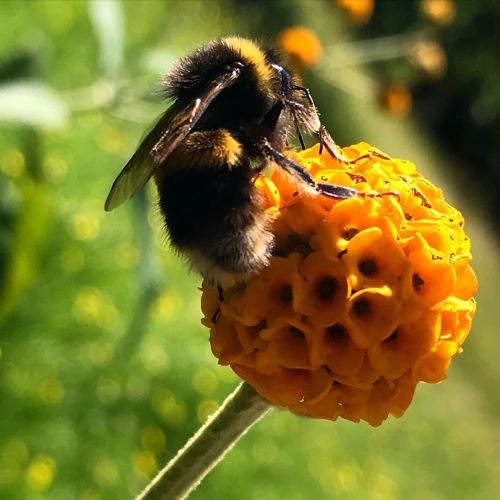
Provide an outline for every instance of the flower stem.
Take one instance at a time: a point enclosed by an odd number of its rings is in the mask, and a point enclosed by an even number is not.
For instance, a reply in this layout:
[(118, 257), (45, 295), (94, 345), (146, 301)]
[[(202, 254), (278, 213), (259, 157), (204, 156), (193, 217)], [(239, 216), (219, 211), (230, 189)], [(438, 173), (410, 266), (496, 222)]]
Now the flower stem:
[(137, 500), (170, 500), (186, 498), (189, 493), (197, 486), (208, 472), (217, 465), (240, 437), (271, 408), (271, 404), (266, 401), (248, 384), (242, 383), (226, 399), (220, 408), (207, 421), (175, 456), (157, 475), (137, 498)]

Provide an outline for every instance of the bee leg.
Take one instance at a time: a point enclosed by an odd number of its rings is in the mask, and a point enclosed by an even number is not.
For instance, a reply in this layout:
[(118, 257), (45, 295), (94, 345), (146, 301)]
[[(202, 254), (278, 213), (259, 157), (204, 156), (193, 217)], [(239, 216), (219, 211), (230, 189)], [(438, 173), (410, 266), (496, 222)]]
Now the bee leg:
[[(347, 160), (343, 155), (339, 147), (326, 129), (321, 123), (319, 128), (315, 133), (319, 140), (320, 144), (320, 148), (319, 153), (322, 154), (324, 148), (335, 159), (345, 164), (353, 164), (370, 156), (370, 154), (363, 155), (353, 160)], [(309, 89), (305, 87), (295, 85), (292, 89), (302, 91), (315, 110), (317, 109)]]
[[(296, 85), (294, 85), (291, 89), (301, 91), (305, 95), (310, 104), (314, 110), (319, 120), (319, 114), (318, 112), (311, 94), (308, 88)], [(296, 129), (302, 148), (305, 149), (305, 145), (298, 125), (298, 121), (296, 117), (296, 113), (294, 109), (294, 105), (297, 106), (300, 104), (293, 101), (289, 101), (290, 107), (293, 117)]]
[(344, 186), (332, 184), (322, 183), (317, 183), (318, 191), (327, 196), (338, 199), (344, 199), (351, 198), (357, 196), (370, 196), (369, 194), (360, 192), (352, 188)]
[(347, 160), (343, 155), (340, 149), (324, 126), (325, 125), (321, 125), (317, 133), (320, 143), (320, 154), (322, 154), (323, 148), (327, 150), (331, 157), (345, 164), (355, 163), (353, 161)]
[[(345, 164), (353, 164), (363, 159), (368, 158), (372, 155), (380, 156), (381, 158), (387, 158), (376, 152), (364, 154), (352, 160), (348, 160), (341, 154), (340, 150), (323, 125), (321, 125), (319, 133), (320, 137), (320, 152), (321, 150), (321, 144), (324, 144), (326, 149), (330, 155)], [(362, 197), (367, 197), (376, 198), (384, 196), (396, 196), (399, 200), (399, 193), (395, 191), (389, 191), (381, 193), (375, 192), (369, 193), (361, 192), (357, 192), (357, 196)], [(324, 186), (328, 186), (326, 183)]]
[(327, 196), (338, 199), (352, 198), (358, 195), (358, 191), (352, 188), (337, 185), (322, 183), (317, 183), (313, 177), (297, 163), (284, 155), (278, 151), (271, 145), (267, 139), (264, 139), (259, 142), (258, 146), (262, 155), (266, 158), (276, 163), (286, 171), (304, 182), (316, 191)]
[[(219, 306), (213, 314), (211, 319), (212, 323), (217, 323), (217, 321), (220, 315), (221, 310)], [(219, 285), (217, 286), (219, 302), (222, 302), (224, 299), (224, 295), (222, 287)]]
[(301, 133), (296, 115), (294, 111), (292, 109), (292, 114), (295, 127), (298, 138), (301, 145), (302, 150), (304, 150), (306, 149), (302, 134)]
[(335, 142), (324, 126), (325, 125), (321, 125), (317, 133), (317, 135), (320, 141), (320, 153), (321, 155), (323, 146), (331, 156), (336, 159), (342, 163), (350, 165), (354, 164), (361, 160), (375, 156), (384, 159), (389, 159), (388, 157), (375, 151), (370, 152), (357, 157), (352, 160), (349, 160), (343, 156), (339, 146)]
[[(322, 154), (324, 148), (326, 149), (332, 157), (344, 163), (350, 163), (342, 154), (341, 150), (337, 145), (324, 126), (319, 122), (319, 127), (317, 131), (314, 131), (314, 134), (318, 137), (320, 144), (320, 148), (319, 153)], [(295, 85), (292, 90), (297, 90), (302, 92), (305, 96), (315, 111), (319, 121), (319, 113), (317, 109), (311, 94), (308, 88), (300, 86)]]
[[(259, 124), (259, 129), (265, 137), (271, 137), (276, 129), (276, 125), (285, 106), (285, 101), (279, 101), (276, 102), (266, 114)], [(302, 149), (305, 149), (305, 145), (302, 134), (299, 127), (299, 122), (293, 109), (291, 109), (293, 119), (297, 135), (299, 139)]]
[(291, 88), (293, 88), (293, 90), (298, 90), (303, 92), (308, 100), (312, 106), (316, 109), (316, 107), (311, 94), (308, 88), (301, 86), (295, 85)]
[[(320, 142), (320, 148), (319, 153), (322, 154), (324, 147), (328, 151), (331, 156), (336, 159), (345, 163), (349, 162), (343, 157), (343, 156), (339, 148), (324, 126), (325, 125), (320, 124), (318, 131), (315, 132), (315, 134), (318, 138)], [(292, 89), (302, 91), (308, 100), (312, 107), (316, 110), (316, 114), (320, 117), (311, 94), (308, 88), (300, 86), (295, 85)]]
[(299, 124), (299, 120), (297, 118), (296, 110), (294, 109), (294, 105), (299, 107), (299, 104), (289, 100), (285, 100), (286, 104), (287, 104), (292, 115), (293, 120), (295, 128), (302, 150), (306, 150), (305, 144), (300, 128)]
[(277, 123), (279, 119), (284, 106), (283, 101), (277, 101), (266, 114), (263, 118), (259, 124), (259, 129), (265, 137), (271, 137), (276, 128)]
[[(321, 123), (316, 135), (320, 142), (320, 146), (319, 153), (322, 154), (324, 148), (332, 157), (345, 164), (354, 164), (359, 161), (374, 156), (384, 159), (389, 158), (375, 151), (362, 155), (352, 160), (347, 160), (343, 155), (339, 147), (326, 129)], [(348, 198), (354, 195), (348, 195), (352, 192), (351, 188), (328, 184), (318, 183), (319, 188), (322, 193), (335, 198)], [(400, 197), (398, 192), (393, 191), (381, 193), (365, 193), (356, 191), (357, 196), (364, 197), (379, 197), (388, 195), (395, 196), (399, 199)], [(292, 89), (302, 91), (313, 108), (317, 110), (314, 101), (310, 92), (306, 87), (295, 85)], [(295, 120), (295, 112), (294, 117)]]

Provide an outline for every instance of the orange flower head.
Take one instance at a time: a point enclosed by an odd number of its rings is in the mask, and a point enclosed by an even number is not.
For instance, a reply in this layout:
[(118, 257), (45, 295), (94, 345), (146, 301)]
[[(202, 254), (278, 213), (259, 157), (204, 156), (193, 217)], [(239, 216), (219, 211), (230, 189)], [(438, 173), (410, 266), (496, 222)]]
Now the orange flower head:
[(445, 27), (454, 21), (456, 14), (456, 8), (453, 0), (421, 0), (420, 5), (420, 9), (423, 15), (438, 25)]
[(256, 183), (266, 209), (273, 218), (276, 250), (268, 266), (253, 274), (248, 282), (225, 290), (221, 302), (217, 290), (207, 283), (203, 284), (202, 308), (205, 316), (202, 322), (209, 328), (212, 350), (222, 365), (228, 365), (270, 402), (300, 414), (333, 420), (339, 417), (379, 425), (391, 414), (399, 418), (410, 404), (418, 382), (437, 383), (444, 379), (452, 357), (459, 353), (470, 329), (475, 310), (476, 277), (470, 265), (470, 243), (464, 231), (463, 215), (444, 201), (442, 191), (420, 175), (412, 162), (391, 158), (365, 142), (342, 150), (347, 162), (341, 163), (316, 146), (302, 152), (289, 154), (319, 182), (328, 182), (356, 188), (361, 193), (383, 193), (387, 195), (339, 200), (312, 194), (281, 169), (277, 168), (266, 177), (261, 176)]
[(283, 53), (289, 57), (293, 65), (297, 66), (298, 69), (308, 69), (313, 67), (321, 60), (323, 53), (320, 40), (314, 32), (307, 28), (299, 26), (294, 26), (285, 29), (278, 34), (278, 44)]
[(409, 114), (412, 108), (413, 101), (411, 91), (405, 86), (395, 84), (391, 84), (382, 88), (379, 97), (379, 102), (382, 108), (391, 114), (398, 117), (403, 117)]
[(344, 11), (355, 24), (360, 25), (365, 25), (371, 18), (374, 10), (375, 4), (375, 0), (336, 0), (337, 5)]
[(431, 79), (438, 80), (444, 76), (448, 67), (447, 56), (442, 46), (437, 42), (430, 40), (419, 40), (410, 51), (409, 59), (412, 64), (423, 72), (423, 74)]

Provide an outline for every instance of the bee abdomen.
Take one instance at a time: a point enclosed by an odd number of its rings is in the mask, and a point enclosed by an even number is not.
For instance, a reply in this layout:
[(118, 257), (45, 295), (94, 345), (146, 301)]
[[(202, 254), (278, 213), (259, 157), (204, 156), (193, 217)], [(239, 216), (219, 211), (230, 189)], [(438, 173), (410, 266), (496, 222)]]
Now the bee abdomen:
[(269, 231), (267, 217), (262, 213), (260, 217), (256, 218), (253, 224), (240, 228), (232, 234), (228, 234), (219, 240), (208, 245), (205, 250), (208, 257), (218, 266), (230, 272), (237, 273), (249, 273), (257, 270), (268, 264), (269, 259), (272, 251), (274, 240), (273, 234)]
[(191, 264), (199, 273), (213, 285), (220, 285), (223, 289), (237, 282), (243, 282), (247, 280), (251, 273), (257, 271), (267, 265), (273, 249), (274, 237), (272, 233), (267, 230), (267, 221), (263, 220), (243, 232), (230, 235), (220, 240), (214, 239), (205, 246), (201, 246), (197, 248), (183, 248), (184, 252), (188, 257)]
[(171, 243), (181, 251), (188, 254), (194, 266), (210, 281), (221, 282), (217, 276), (221, 273), (245, 274), (258, 269), (267, 263), (272, 249), (273, 238), (268, 229), (268, 219), (258, 202), (258, 195), (252, 181), (253, 173), (249, 165), (244, 164), (213, 167), (199, 165), (173, 169), (167, 169), (158, 186), (160, 194), (160, 207), (165, 220)]

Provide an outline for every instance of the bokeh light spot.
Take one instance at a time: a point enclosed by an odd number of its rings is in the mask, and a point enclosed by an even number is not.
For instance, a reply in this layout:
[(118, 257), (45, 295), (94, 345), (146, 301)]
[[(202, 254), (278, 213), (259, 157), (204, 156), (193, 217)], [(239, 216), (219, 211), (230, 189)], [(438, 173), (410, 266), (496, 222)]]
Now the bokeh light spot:
[(39, 399), (45, 404), (49, 406), (56, 405), (61, 402), (64, 396), (64, 387), (60, 380), (56, 378), (46, 378), (41, 381), (38, 391)]
[(51, 457), (44, 455), (38, 455), (30, 464), (26, 472), (26, 479), (31, 489), (37, 492), (41, 492), (49, 488), (53, 481), (56, 470), (56, 463)]
[(93, 477), (95, 482), (103, 486), (113, 486), (118, 482), (119, 478), (119, 470), (117, 465), (114, 461), (107, 457), (100, 457), (95, 463), (92, 472)]
[(155, 425), (149, 425), (142, 430), (141, 435), (141, 443), (144, 449), (152, 452), (158, 454), (165, 450), (166, 443), (166, 439), (165, 434), (159, 426)]
[(71, 233), (74, 239), (78, 241), (85, 241), (94, 239), (101, 233), (101, 215), (96, 212), (84, 211), (77, 213), (72, 217), (71, 224)]
[(11, 149), (5, 154), (3, 156), (0, 161), (0, 170), (4, 172), (7, 175), (14, 178), (22, 175), (25, 169), (25, 159), (23, 154), (19, 150), (15, 149)]
[(219, 384), (219, 382), (215, 374), (211, 370), (207, 369), (200, 369), (196, 370), (193, 376), (193, 386), (201, 395), (206, 396), (211, 396), (217, 388)]
[(143, 450), (136, 453), (133, 458), (133, 468), (136, 475), (140, 477), (145, 477), (150, 478), (158, 469), (158, 464), (155, 456), (151, 451)]
[(210, 415), (211, 415), (218, 409), (219, 405), (216, 401), (212, 400), (203, 400), (198, 404), (197, 411), (197, 417), (200, 422), (205, 422)]

